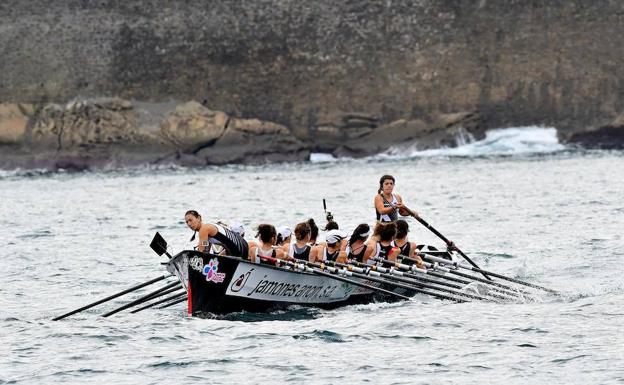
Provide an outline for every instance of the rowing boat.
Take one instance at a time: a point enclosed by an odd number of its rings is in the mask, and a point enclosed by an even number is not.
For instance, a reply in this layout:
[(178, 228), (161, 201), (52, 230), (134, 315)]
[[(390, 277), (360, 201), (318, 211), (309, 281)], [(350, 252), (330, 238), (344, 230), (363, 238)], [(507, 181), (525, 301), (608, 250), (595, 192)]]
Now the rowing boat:
[[(243, 311), (262, 312), (283, 309), (293, 305), (327, 308), (381, 301), (409, 300), (419, 293), (440, 299), (461, 303), (473, 300), (492, 301), (524, 301), (533, 297), (530, 289), (559, 295), (558, 291), (480, 268), (452, 243), (441, 236), (450, 247), (448, 251), (437, 251), (427, 247), (418, 253), (424, 259), (425, 271), (412, 264), (417, 260), (405, 257), (400, 262), (373, 257), (375, 265), (366, 265), (352, 261), (346, 264), (328, 261), (322, 263), (282, 260), (269, 257), (260, 257), (263, 263), (254, 263), (242, 258), (189, 250), (185, 250), (173, 256), (167, 251), (167, 243), (157, 232), (149, 246), (159, 255), (166, 254), (170, 261), (165, 263), (168, 273), (129, 288), (56, 317), (52, 320), (60, 320), (164, 280), (175, 280), (101, 316), (108, 317), (121, 311), (144, 304), (130, 313), (134, 313), (159, 305), (161, 309), (186, 301), (189, 315), (224, 314)], [(456, 258), (456, 251), (471, 265), (465, 264)]]

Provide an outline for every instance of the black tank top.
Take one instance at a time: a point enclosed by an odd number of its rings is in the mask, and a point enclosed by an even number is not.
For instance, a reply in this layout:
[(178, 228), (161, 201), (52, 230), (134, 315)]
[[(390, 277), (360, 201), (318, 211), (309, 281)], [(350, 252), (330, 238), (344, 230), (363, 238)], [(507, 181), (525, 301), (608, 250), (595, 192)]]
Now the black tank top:
[(399, 255), (406, 256), (404, 257), (408, 257), (410, 256), (411, 248), (411, 244), (410, 242), (406, 242), (403, 246), (400, 247), (400, 251)]
[(349, 250), (348, 259), (354, 260), (358, 262), (363, 262), (363, 258), (367, 248), (367, 246), (365, 243), (361, 248), (360, 252), (358, 254), (354, 254), (352, 250), (351, 249)]
[[(387, 222), (395, 222), (398, 218), (398, 212), (396, 209), (391, 211), (387, 214), (380, 214), (375, 207), (376, 217), (376, 221)], [(392, 203), (385, 199), (385, 197), (380, 193), (379, 195), (382, 197), (384, 209), (390, 207), (394, 204), (398, 203), (398, 201), (394, 194), (392, 196)]]
[(378, 252), (377, 256), (378, 258), (387, 259), (392, 249), (396, 247), (392, 243), (386, 246), (381, 245), (381, 243), (377, 242), (379, 252)]
[(340, 251), (340, 249), (338, 249), (332, 253), (331, 254), (329, 253), (327, 248), (324, 248), (324, 260), (331, 261), (336, 261), (337, 257), (338, 258)]
[(233, 256), (244, 258), (247, 258), (248, 254), (248, 245), (242, 236), (218, 224), (214, 224), (218, 231), (215, 235), (207, 240), (212, 244), (217, 244), (222, 246), (225, 248), (228, 255)]
[(311, 245), (306, 245), (301, 249), (297, 248), (296, 244), (295, 244), (291, 246), (292, 248), (292, 255), (295, 259), (307, 261), (309, 260), (309, 254), (311, 249)]

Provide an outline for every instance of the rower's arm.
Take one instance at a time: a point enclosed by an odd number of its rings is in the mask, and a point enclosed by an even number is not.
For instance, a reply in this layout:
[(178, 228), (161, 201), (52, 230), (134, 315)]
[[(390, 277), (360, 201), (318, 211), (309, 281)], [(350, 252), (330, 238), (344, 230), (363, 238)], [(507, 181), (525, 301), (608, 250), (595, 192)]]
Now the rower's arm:
[(346, 248), (348, 244), (348, 240), (349, 239), (345, 238), (341, 240), (340, 248), (341, 252), (346, 252)]
[(398, 210), (399, 211), (399, 215), (404, 216), (409, 216), (417, 218), (418, 217), (418, 213), (416, 211), (409, 208), (405, 205), (403, 203), (402, 199), (400, 195), (396, 194), (395, 196), (396, 196), (398, 202), (395, 206)]
[(204, 246), (204, 242), (208, 241), (209, 238), (212, 237), (217, 234), (218, 230), (217, 229), (214, 225), (210, 224), (205, 224), (200, 228), (199, 233), (198, 250), (208, 252), (209, 248)]
[(253, 246), (249, 247), (248, 256), (248, 260), (253, 263), (255, 263), (255, 254), (257, 246), (254, 243)]
[(340, 251), (338, 256), (336, 260), (336, 262), (341, 263), (347, 263), (347, 255), (345, 251)]
[(363, 257), (363, 263), (365, 263), (365, 265), (370, 258), (375, 250), (375, 246), (374, 242), (369, 242), (367, 245), (367, 247)]
[(395, 246), (387, 257), (388, 260), (394, 262), (398, 261), (397, 260), (397, 258), (400, 252), (400, 248), (396, 247)]
[(425, 268), (422, 258), (418, 255), (417, 244), (412, 242), (410, 248), (410, 253), (409, 258), (415, 259), (417, 267), (423, 269)]
[(318, 245), (313, 247), (312, 247), (309, 254), (309, 262), (316, 262), (322, 258), (319, 257), (320, 251), (321, 249), (322, 251), (322, 246)]
[(287, 259), (287, 255), (281, 248), (277, 248), (279, 249), (276, 249), (276, 258), (279, 259)]
[(394, 210), (394, 207), (390, 206), (391, 207), (384, 207), (384, 204), (382, 196), (378, 194), (378, 195), (375, 196), (374, 202), (376, 210), (381, 214), (388, 214)]

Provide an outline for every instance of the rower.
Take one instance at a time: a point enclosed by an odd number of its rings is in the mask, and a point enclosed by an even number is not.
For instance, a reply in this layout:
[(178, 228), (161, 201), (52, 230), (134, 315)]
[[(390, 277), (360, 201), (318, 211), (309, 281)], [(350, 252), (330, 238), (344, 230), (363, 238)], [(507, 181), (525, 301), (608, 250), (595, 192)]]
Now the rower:
[(341, 241), (346, 238), (346, 234), (343, 231), (335, 229), (336, 230), (330, 230), (326, 235), (326, 246), (320, 245), (315, 247), (316, 252), (315, 259), (317, 261), (331, 261), (343, 263), (346, 262), (346, 254), (341, 248)]
[(227, 255), (246, 258), (248, 254), (248, 247), (247, 243), (241, 235), (219, 224), (203, 223), (201, 215), (196, 210), (190, 210), (185, 213), (185, 221), (187, 225), (194, 233), (191, 240), (194, 240), (196, 234), (199, 234), (198, 250), (204, 252), (210, 252), (211, 245), (219, 245), (223, 247)]
[(364, 255), (366, 251), (367, 247), (366, 242), (370, 233), (370, 227), (367, 223), (362, 223), (357, 226), (351, 235), (347, 243), (348, 243), (345, 250), (348, 260), (352, 261), (363, 262)]
[(395, 222), (377, 222), (373, 235), (370, 240), (363, 258), (364, 263), (372, 264), (376, 263), (375, 259), (378, 258), (395, 261), (400, 252), (400, 248), (396, 247), (393, 241), (396, 234), (396, 226)]
[(307, 222), (311, 229), (310, 236), (309, 244), (312, 246), (316, 246), (317, 244), (317, 240), (319, 233), (319, 229), (315, 222), (313, 218), (308, 218)]
[(276, 246), (278, 246), (286, 253), (287, 253), (290, 242), (291, 244), (292, 231), (289, 227), (285, 226), (281, 226), (277, 228), (277, 235)]
[(393, 194), (393, 190), (395, 185), (395, 178), (390, 175), (383, 175), (380, 179), (378, 192), (374, 199), (374, 203), (377, 221), (386, 222), (392, 222), (397, 220), (399, 215), (416, 217), (418, 216), (417, 212), (406, 207), (403, 203), (401, 196), (397, 194)]
[(301, 222), (295, 226), (294, 233), (295, 237), (295, 241), (290, 243), (288, 246), (287, 254), (289, 258), (299, 260), (310, 261), (310, 254), (312, 246), (307, 243), (310, 241), (310, 236), (311, 230), (309, 224), (306, 222)]
[[(416, 243), (408, 241), (407, 236), (409, 230), (409, 226), (407, 222), (402, 219), (398, 219), (396, 223), (397, 230), (394, 242), (396, 246), (400, 248), (399, 257), (406, 257), (416, 260), (416, 264), (418, 268), (424, 268), (424, 264), (417, 252), (418, 251)], [(405, 261), (404, 263), (409, 265), (414, 264), (409, 261)]]
[(339, 228), (339, 226), (337, 222), (333, 220), (329, 220), (326, 225), (323, 229), (323, 231), (338, 230)]
[(256, 263), (273, 263), (270, 261), (264, 260), (262, 257), (277, 259), (284, 259), (284, 252), (280, 249), (274, 247), (277, 239), (277, 233), (275, 227), (270, 224), (262, 224), (258, 226), (257, 238), (259, 242), (249, 250), (249, 261)]

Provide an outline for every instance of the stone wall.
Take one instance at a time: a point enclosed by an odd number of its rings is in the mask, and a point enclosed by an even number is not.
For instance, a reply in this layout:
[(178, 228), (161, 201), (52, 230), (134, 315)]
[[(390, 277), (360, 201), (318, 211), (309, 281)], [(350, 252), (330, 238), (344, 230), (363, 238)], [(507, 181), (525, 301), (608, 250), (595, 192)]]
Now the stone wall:
[(65, 102), (77, 97), (115, 96), (138, 101), (197, 100), (210, 107), (243, 118), (259, 118), (284, 125), (301, 138), (314, 134), (318, 128), (335, 125), (347, 114), (365, 114), (381, 124), (401, 119), (418, 119), (426, 122), (441, 113), (478, 111), (488, 127), (549, 123), (565, 130), (606, 124), (624, 111), (624, 44), (624, 3), (617, 1), (490, 1), (387, 0), (307, 1), (292, 0), (214, 1), (137, 0), (109, 1), (59, 0), (52, 2), (7, 0), (0, 3), (0, 102)]

